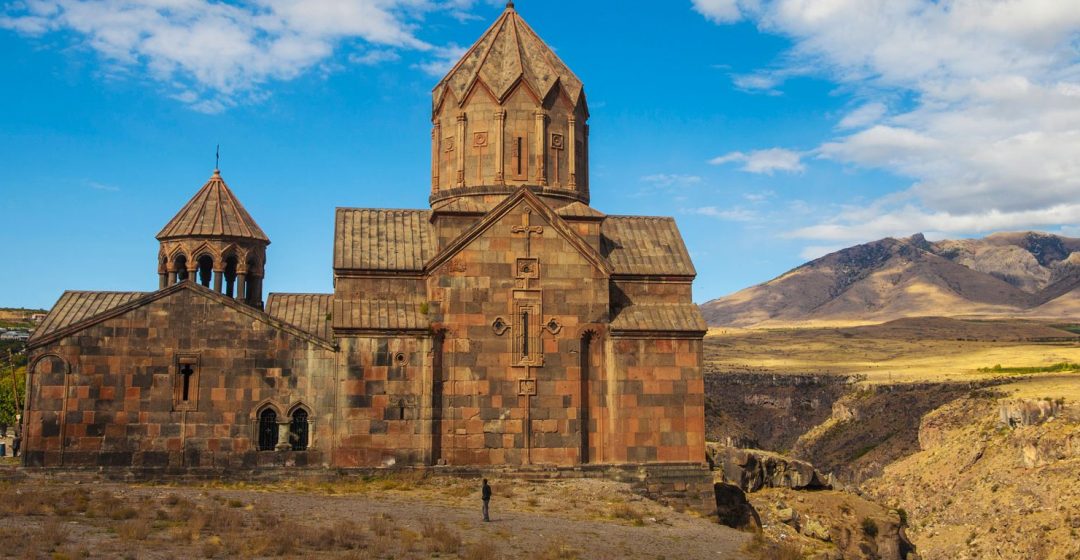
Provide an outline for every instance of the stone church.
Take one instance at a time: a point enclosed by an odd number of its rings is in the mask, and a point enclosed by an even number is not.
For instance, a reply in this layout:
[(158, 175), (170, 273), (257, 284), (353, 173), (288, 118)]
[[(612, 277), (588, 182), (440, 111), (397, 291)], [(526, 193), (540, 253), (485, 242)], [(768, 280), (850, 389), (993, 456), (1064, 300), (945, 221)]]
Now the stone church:
[(333, 294), (264, 293), (268, 238), (215, 169), (211, 178), (158, 234), (157, 292), (64, 292), (32, 339), (24, 429), (24, 465), (35, 467), (107, 467), (227, 470), (282, 466), (343, 468), (415, 465), (471, 466), (676, 464), (701, 465), (705, 460), (702, 340), (707, 328), (691, 296), (695, 270), (673, 218), (606, 215), (590, 206), (589, 111), (582, 82), (518, 15), (512, 3), (433, 90), (430, 209), (337, 208), (334, 218)]

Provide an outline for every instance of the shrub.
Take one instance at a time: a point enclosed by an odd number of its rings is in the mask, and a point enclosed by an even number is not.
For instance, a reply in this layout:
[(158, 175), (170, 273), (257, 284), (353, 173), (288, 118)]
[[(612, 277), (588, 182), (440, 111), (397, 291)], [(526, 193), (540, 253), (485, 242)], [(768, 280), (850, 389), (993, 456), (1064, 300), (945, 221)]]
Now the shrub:
[(144, 519), (135, 519), (123, 523), (118, 526), (116, 530), (117, 535), (123, 540), (141, 541), (146, 539), (152, 529), (151, 521)]
[(454, 554), (458, 552), (462, 545), (462, 540), (459, 534), (442, 523), (435, 523), (427, 519), (423, 524), (421, 531), (422, 536), (427, 540), (427, 548), (429, 552), (433, 552), (449, 554)]
[(394, 528), (393, 518), (384, 513), (371, 516), (369, 523), (369, 527), (373, 533), (379, 536), (387, 536)]
[(878, 534), (879, 530), (877, 525), (875, 521), (868, 517), (863, 519), (861, 524), (862, 530), (865, 535), (870, 538), (875, 538)]
[(636, 526), (644, 526), (644, 513), (632, 505), (624, 503), (619, 503), (614, 505), (610, 509), (610, 516), (616, 519), (621, 519), (629, 521)]
[(139, 513), (133, 508), (129, 507), (113, 508), (109, 511), (108, 516), (110, 519), (116, 521), (134, 519)]
[(487, 542), (481, 542), (477, 543), (472, 543), (466, 546), (461, 556), (462, 560), (495, 560), (499, 557), (497, 551), (494, 546)]

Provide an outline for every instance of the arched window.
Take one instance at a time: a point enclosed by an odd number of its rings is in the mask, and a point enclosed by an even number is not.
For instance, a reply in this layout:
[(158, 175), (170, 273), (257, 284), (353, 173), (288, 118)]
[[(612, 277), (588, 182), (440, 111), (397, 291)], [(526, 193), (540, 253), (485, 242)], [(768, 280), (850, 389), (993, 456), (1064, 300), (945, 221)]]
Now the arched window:
[(198, 282), (203, 286), (209, 288), (212, 282), (213, 268), (213, 260), (211, 256), (207, 255), (203, 255), (198, 258)]
[(259, 443), (258, 447), (260, 451), (265, 451), (274, 450), (278, 443), (278, 437), (277, 414), (272, 408), (265, 408), (259, 415)]
[(308, 448), (309, 442), (309, 431), (308, 412), (302, 408), (298, 408), (292, 413), (289, 438), (293, 451), (300, 451)]
[(181, 282), (188, 279), (187, 263), (187, 259), (185, 255), (181, 254), (174, 259), (174, 265), (176, 276), (176, 281)]
[(225, 261), (224, 277), (225, 283), (225, 295), (232, 297), (236, 297), (236, 278), (238, 261), (235, 256), (230, 255)]

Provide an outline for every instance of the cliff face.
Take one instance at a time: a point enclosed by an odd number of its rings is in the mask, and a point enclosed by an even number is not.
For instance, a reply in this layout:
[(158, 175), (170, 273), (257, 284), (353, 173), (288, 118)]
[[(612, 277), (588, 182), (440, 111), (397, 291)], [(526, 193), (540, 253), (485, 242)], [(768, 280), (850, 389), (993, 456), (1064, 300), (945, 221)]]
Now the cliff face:
[(815, 375), (767, 375), (752, 373), (709, 373), (705, 378), (706, 402), (706, 439), (733, 447), (789, 450), (802, 434), (829, 418), (834, 403), (850, 390), (851, 379), (845, 376)]
[(760, 326), (841, 322), (878, 322), (913, 316), (956, 315), (1066, 317), (1080, 284), (1080, 239), (1033, 232), (996, 234), (986, 238), (929, 242), (920, 234), (904, 239), (888, 238), (844, 249), (802, 265), (773, 280), (703, 304), (702, 311), (711, 326)]
[(861, 488), (881, 503), (905, 509), (914, 522), (908, 531), (924, 558), (976, 559), (985, 557), (1059, 559), (1080, 557), (1080, 406), (1066, 402), (1041, 399), (1001, 399), (993, 395), (982, 394), (953, 401), (924, 416), (919, 429), (920, 451), (885, 468), (882, 475), (863, 484)]

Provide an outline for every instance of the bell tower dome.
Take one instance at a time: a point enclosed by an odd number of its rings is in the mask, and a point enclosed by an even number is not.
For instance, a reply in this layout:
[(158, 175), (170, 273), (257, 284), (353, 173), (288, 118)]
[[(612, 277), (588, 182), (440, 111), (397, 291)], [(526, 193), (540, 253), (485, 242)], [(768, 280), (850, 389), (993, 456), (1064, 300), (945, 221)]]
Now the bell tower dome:
[(156, 236), (160, 243), (158, 262), (159, 288), (163, 289), (178, 282), (193, 281), (254, 307), (263, 308), (262, 290), (265, 272), (266, 248), (271, 242), (222, 179), (219, 170), (215, 169), (211, 178)]
[(434, 89), (432, 121), (432, 206), (463, 198), (482, 204), (494, 203), (524, 185), (541, 197), (589, 203), (588, 142), (588, 111), (582, 82), (520, 17), (511, 1), (504, 12)]

